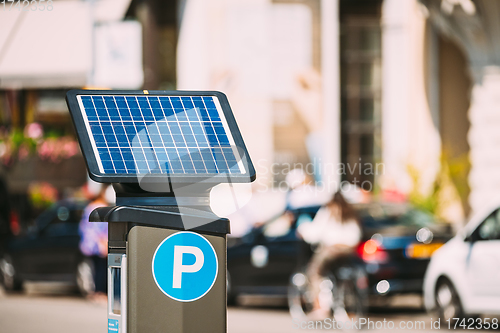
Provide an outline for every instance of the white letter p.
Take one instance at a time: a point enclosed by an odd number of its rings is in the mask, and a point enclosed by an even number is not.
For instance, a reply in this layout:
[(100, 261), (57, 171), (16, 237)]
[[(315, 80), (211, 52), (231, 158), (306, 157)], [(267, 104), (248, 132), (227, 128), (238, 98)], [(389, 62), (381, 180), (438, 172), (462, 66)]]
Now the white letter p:
[[(197, 272), (203, 267), (204, 261), (204, 257), (203, 253), (200, 248), (192, 246), (174, 246), (173, 279), (173, 288), (181, 288), (182, 278), (182, 273), (192, 273)], [(190, 265), (182, 265), (183, 257), (183, 253), (189, 253), (195, 255), (195, 260), (194, 264)]]

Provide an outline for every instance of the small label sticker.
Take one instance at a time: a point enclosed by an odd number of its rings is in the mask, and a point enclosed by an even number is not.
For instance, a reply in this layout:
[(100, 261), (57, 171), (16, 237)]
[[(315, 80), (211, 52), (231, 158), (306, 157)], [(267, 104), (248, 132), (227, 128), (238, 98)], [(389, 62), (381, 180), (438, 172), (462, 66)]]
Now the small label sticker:
[(108, 333), (118, 333), (119, 331), (119, 324), (118, 320), (114, 319), (108, 319)]

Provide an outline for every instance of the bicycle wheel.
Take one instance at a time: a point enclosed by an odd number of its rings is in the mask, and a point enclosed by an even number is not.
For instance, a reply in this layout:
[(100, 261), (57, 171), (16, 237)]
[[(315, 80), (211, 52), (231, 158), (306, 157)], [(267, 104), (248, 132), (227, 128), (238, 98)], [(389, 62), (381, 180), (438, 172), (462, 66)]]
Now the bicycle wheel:
[[(292, 318), (300, 320), (307, 320), (314, 308), (314, 299), (309, 280), (304, 272), (298, 272), (292, 275), (288, 292), (288, 298), (289, 310)], [(329, 313), (330, 318), (333, 313), (333, 308), (334, 304), (333, 297), (335, 285), (335, 279), (332, 275), (328, 277), (324, 277), (322, 282), (320, 284), (320, 292), (318, 296), (319, 307), (325, 310), (325, 313)]]
[(353, 320), (355, 321), (360, 318), (365, 316), (366, 310), (367, 291), (366, 284), (366, 275), (361, 270), (353, 268), (346, 268), (348, 272), (347, 276), (339, 277), (337, 287), (335, 290), (333, 311), (335, 320), (344, 323)]

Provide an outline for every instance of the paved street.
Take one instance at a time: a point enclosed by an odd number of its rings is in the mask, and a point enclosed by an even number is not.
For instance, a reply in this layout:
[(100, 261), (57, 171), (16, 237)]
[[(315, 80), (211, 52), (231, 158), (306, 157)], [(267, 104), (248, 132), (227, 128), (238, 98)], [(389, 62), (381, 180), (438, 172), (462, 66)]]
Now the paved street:
[[(26, 294), (12, 294), (0, 296), (0, 333), (68, 333), (106, 332), (106, 310), (104, 304), (96, 304), (75, 296), (40, 293), (30, 291)], [(275, 333), (298, 332), (298, 324), (294, 324), (288, 314), (286, 308), (273, 306), (263, 307), (251, 306), (251, 302), (246, 302), (247, 306), (243, 307), (230, 307), (228, 313), (228, 333)], [(401, 322), (416, 321), (425, 321), (426, 330), (410, 330), (416, 332), (425, 332), (430, 330), (429, 319), (425, 313), (419, 308), (418, 303), (410, 300), (412, 307), (404, 304), (397, 307), (392, 306), (388, 311), (380, 308), (371, 311), (368, 317), (371, 321), (393, 320), (397, 329)], [(402, 332), (408, 330), (395, 329), (390, 332)], [(386, 330), (374, 330), (374, 332), (385, 332)]]

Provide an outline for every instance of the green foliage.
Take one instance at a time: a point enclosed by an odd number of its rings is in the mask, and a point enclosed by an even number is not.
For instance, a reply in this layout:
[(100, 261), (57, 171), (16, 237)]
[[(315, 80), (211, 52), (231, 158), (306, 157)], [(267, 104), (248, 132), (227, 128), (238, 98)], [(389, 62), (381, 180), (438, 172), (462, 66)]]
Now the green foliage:
[(47, 182), (34, 182), (36, 183), (31, 183), (28, 189), (28, 194), (33, 207), (40, 209), (44, 209), (49, 207), (53, 204), (58, 200), (58, 191), (54, 186)]
[(443, 152), (440, 158), (440, 167), (433, 183), (428, 191), (424, 193), (422, 191), (422, 178), (418, 169), (411, 165), (408, 166), (408, 173), (412, 179), (413, 185), (412, 191), (408, 194), (408, 200), (414, 206), (439, 216), (442, 211), (456, 199), (449, 195), (449, 192), (445, 193), (443, 192), (447, 187), (451, 186), (455, 187), (464, 209), (467, 210), (467, 199), (469, 191), (467, 177), (470, 167), (468, 156), (461, 156), (457, 158), (449, 158), (447, 154)]
[(421, 191), (422, 184), (420, 172), (414, 166), (410, 165), (408, 167), (408, 173), (411, 178), (413, 183), (413, 187), (411, 191), (408, 196), (409, 202), (414, 206), (421, 209), (433, 214), (436, 214), (440, 203), (439, 200), (439, 193), (441, 189), (442, 184), (441, 173), (442, 175), (441, 169), (438, 174), (433, 184), (432, 184), (430, 192), (423, 194)]

